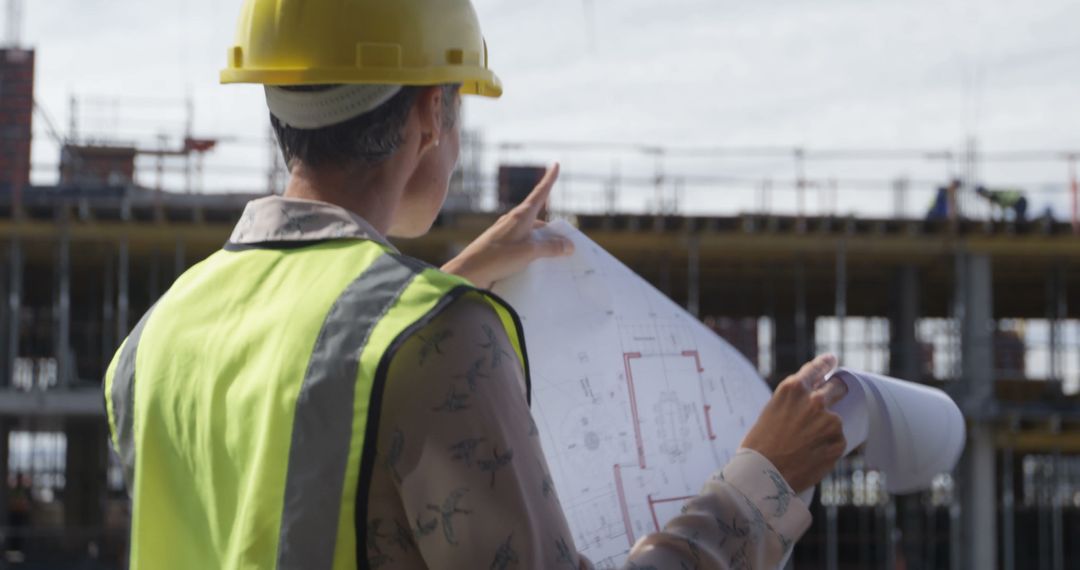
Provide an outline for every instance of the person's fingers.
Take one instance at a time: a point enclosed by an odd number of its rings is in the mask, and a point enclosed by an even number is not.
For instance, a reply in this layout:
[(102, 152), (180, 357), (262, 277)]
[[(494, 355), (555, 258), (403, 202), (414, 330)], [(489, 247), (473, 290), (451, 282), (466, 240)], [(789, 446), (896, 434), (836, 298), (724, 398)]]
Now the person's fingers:
[(549, 222), (542, 220), (537, 219), (539, 220), (534, 220), (533, 225), (533, 229), (541, 229), (547, 226)]
[(826, 407), (830, 407), (834, 404), (842, 399), (848, 393), (848, 388), (846, 384), (841, 378), (833, 377), (818, 387), (816, 392), (821, 394)]
[(836, 363), (836, 357), (831, 354), (824, 354), (817, 357), (803, 366), (797, 374), (805, 387), (811, 390), (816, 389), (824, 380), (825, 375), (835, 367)]
[(797, 373), (800, 376), (812, 375), (814, 371), (825, 367), (832, 366), (835, 362), (835, 357), (831, 354), (826, 353), (818, 356), (804, 364)]
[(533, 190), (523, 201), (520, 206), (529, 217), (535, 218), (546, 203), (549, 197), (555, 182), (559, 176), (560, 165), (556, 162), (551, 165), (547, 170), (544, 176)]
[(550, 236), (534, 242), (534, 254), (538, 257), (554, 257), (572, 254), (574, 250), (574, 244), (569, 240), (560, 236)]
[(847, 446), (846, 441), (842, 435), (839, 438), (831, 442), (827, 448), (825, 454), (828, 459), (833, 462), (837, 461), (843, 457)]

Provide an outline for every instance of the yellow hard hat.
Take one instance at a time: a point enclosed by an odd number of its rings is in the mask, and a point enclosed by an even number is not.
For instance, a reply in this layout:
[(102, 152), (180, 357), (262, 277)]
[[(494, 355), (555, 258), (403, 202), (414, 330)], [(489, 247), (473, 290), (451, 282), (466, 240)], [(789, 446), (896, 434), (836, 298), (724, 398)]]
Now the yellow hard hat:
[(502, 94), (502, 83), (488, 67), (487, 49), (474, 8), (469, 0), (244, 0), (235, 44), (228, 52), (228, 67), (220, 72), (221, 83), (252, 83), (268, 85), (358, 84), (431, 85), (461, 83), (461, 93), (498, 97)]

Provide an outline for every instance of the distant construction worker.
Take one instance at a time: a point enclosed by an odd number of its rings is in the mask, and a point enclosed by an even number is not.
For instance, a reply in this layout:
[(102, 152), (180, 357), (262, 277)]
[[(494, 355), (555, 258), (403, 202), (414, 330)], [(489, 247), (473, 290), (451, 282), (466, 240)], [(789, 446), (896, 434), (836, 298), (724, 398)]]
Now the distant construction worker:
[(1003, 218), (1007, 210), (1012, 210), (1014, 222), (1025, 222), (1028, 205), (1027, 199), (1022, 190), (1008, 189), (996, 189), (992, 190), (982, 186), (976, 187), (976, 194), (987, 200), (994, 206), (1001, 211)]
[[(513, 309), (483, 289), (543, 256), (567, 254), (571, 244), (533, 231), (559, 171), (553, 166), (533, 193), (440, 270), (400, 254), (384, 236), (415, 237), (427, 233), (443, 203), (459, 152), (459, 93), (498, 97), (503, 87), (487, 66), (487, 50), (469, 0), (246, 0), (223, 82), (264, 84), (272, 124), (291, 174), (285, 194), (250, 202), (224, 248), (182, 275), (135, 327), (108, 368), (105, 385), (112, 439), (124, 466), (133, 504), (131, 567), (135, 569), (528, 569), (589, 568), (591, 563), (578, 555), (544, 457), (528, 407), (529, 379), (522, 332)], [(663, 530), (637, 540), (627, 563), (631, 568), (754, 568), (778, 566), (810, 523), (810, 515), (794, 491), (811, 488), (830, 470), (845, 447), (839, 420), (826, 406), (840, 395), (837, 386), (822, 380), (836, 360), (822, 356), (782, 383), (733, 460)]]
[(947, 186), (939, 187), (926, 217), (927, 220), (946, 220), (955, 221), (958, 217), (957, 195), (962, 185), (960, 179), (953, 179)]

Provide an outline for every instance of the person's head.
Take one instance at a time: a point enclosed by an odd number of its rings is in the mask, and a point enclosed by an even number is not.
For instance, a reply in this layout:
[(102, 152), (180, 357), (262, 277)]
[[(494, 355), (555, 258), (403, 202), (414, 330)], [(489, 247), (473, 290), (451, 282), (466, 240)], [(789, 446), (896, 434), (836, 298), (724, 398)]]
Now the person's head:
[[(384, 175), (401, 183), (400, 193), (378, 198), (398, 201), (389, 232), (395, 236), (414, 237), (427, 231), (445, 200), (451, 175), (456, 166), (460, 145), (459, 108), (460, 104), (459, 87), (456, 83), (431, 87), (405, 86), (371, 110), (323, 127), (318, 122), (292, 121), (307, 128), (291, 126), (290, 121), (276, 115), (271, 103), (270, 121), (289, 171), (304, 169), (308, 175), (334, 174), (357, 182), (349, 185), (354, 192), (393, 192), (386, 188), (365, 188), (359, 181), (372, 178), (374, 171), (382, 170)], [(296, 101), (307, 97), (318, 98), (343, 89), (339, 86), (279, 87)]]
[(488, 50), (471, 0), (243, 0), (235, 42), (229, 47), (227, 64), (220, 74), (221, 82), (265, 85), (270, 110), (277, 118), (275, 129), (296, 181), (298, 172), (322, 174), (340, 187), (344, 173), (352, 181), (368, 181), (368, 192), (392, 191), (391, 202), (382, 201), (378, 228), (398, 236), (414, 236), (426, 232), (445, 196), (459, 148), (458, 114), (459, 94), (498, 98), (503, 92), (501, 81), (488, 66)]

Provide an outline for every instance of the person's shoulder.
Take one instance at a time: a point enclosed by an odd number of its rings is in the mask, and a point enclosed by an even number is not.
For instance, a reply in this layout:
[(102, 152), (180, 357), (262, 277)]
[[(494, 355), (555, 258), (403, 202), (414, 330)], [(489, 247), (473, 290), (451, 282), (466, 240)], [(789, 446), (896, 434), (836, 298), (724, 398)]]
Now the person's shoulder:
[(449, 328), (458, 329), (498, 324), (501, 329), (499, 317), (495, 310), (479, 291), (471, 290), (463, 293), (451, 301), (422, 328), (422, 330), (441, 329)]
[(477, 336), (477, 331), (490, 331), (495, 335), (499, 335), (503, 328), (499, 317), (495, 310), (479, 291), (469, 290), (457, 296), (404, 339), (397, 354), (414, 353), (422, 353), (425, 357), (423, 361), (430, 360), (425, 356), (442, 356), (446, 353), (455, 353), (474, 349), (473, 344), (464, 340)]
[(498, 314), (480, 292), (470, 291), (454, 299), (441, 311), (422, 326), (413, 331), (395, 350), (390, 369), (391, 383), (398, 386), (429, 387), (432, 377), (446, 376), (456, 381), (464, 379), (470, 390), (475, 389), (478, 377), (487, 377), (495, 370), (511, 373), (520, 368), (507, 366), (517, 361), (507, 332)]

